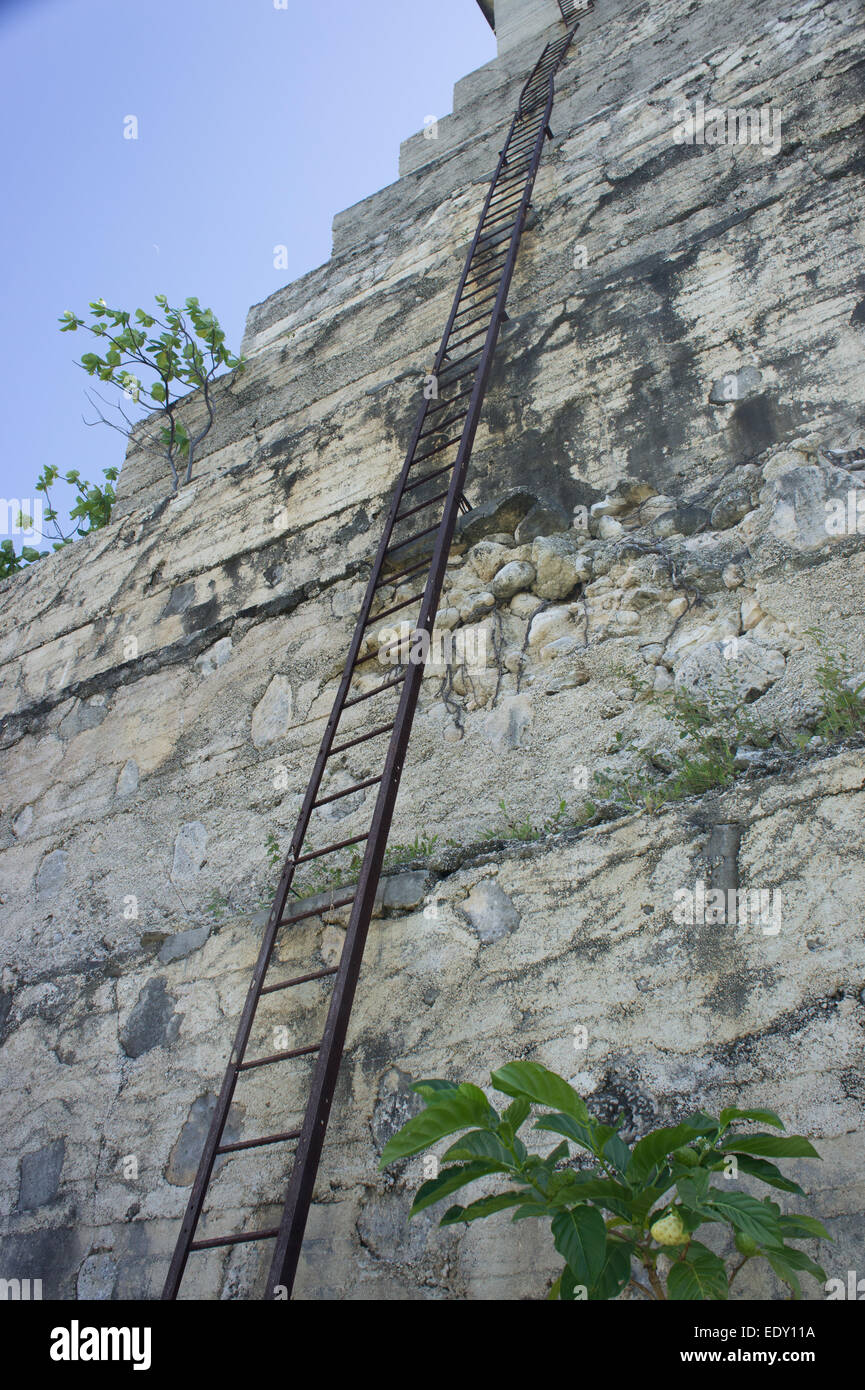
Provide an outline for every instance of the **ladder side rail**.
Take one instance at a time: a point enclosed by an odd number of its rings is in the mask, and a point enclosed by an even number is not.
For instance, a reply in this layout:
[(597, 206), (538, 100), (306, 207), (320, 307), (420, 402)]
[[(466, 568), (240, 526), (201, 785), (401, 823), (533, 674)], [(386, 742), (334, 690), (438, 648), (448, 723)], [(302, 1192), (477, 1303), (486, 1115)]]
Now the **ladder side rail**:
[[(284, 1213), (268, 1277), (265, 1298), (273, 1298), (277, 1287), (292, 1290), (312, 1197), (377, 888), (425, 664), (421, 659), (411, 662), (403, 690), (360, 873), (337, 976), (285, 1202)], [(416, 631), (431, 634), (455, 525), (459, 501), (478, 424), (534, 180), (542, 151), (555, 90), (551, 79), (544, 120), (540, 123), (531, 165), (478, 372), (439, 531)]]
[[(404, 491), (432, 401), (423, 398), (400, 476), (395, 488), (335, 700), (319, 749), (265, 929), (225, 1074), (162, 1293), (163, 1300), (172, 1300), (177, 1296), (217, 1156), (217, 1149), (225, 1126), (238, 1079), (238, 1067), (247, 1046), (258, 1003), (296, 867), (296, 861), (305, 838), (314, 803), (337, 730), (378, 585)], [(486, 197), (473, 241), (470, 245), (432, 372), (440, 372), (483, 226), (517, 121), (514, 115)]]

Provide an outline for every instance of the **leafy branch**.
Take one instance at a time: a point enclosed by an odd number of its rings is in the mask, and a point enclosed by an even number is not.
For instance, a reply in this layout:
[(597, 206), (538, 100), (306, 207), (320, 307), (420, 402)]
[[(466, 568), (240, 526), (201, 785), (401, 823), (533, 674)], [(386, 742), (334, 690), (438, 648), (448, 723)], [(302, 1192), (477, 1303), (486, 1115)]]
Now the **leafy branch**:
[[(724, 1109), (717, 1118), (699, 1111), (677, 1125), (655, 1129), (630, 1147), (620, 1136), (622, 1117), (612, 1126), (600, 1123), (566, 1079), (534, 1062), (510, 1062), (490, 1076), (494, 1089), (512, 1099), (500, 1115), (477, 1086), (436, 1079), (417, 1082), (412, 1089), (426, 1100), (426, 1108), (408, 1121), (383, 1149), (380, 1167), (420, 1153), (447, 1136), (466, 1130), (442, 1155), (440, 1172), (421, 1186), (411, 1207), (413, 1216), (479, 1179), (504, 1178), (513, 1186), (445, 1210), (440, 1226), (467, 1224), (510, 1209), (513, 1222), (531, 1218), (549, 1220), (556, 1250), (566, 1263), (548, 1296), (564, 1300), (611, 1300), (629, 1285), (656, 1300), (724, 1300), (732, 1281), (749, 1260), (763, 1257), (798, 1300), (802, 1270), (825, 1282), (826, 1272), (790, 1241), (809, 1238), (831, 1239), (822, 1224), (810, 1216), (782, 1213), (778, 1203), (712, 1184), (713, 1173), (739, 1171), (779, 1191), (804, 1195), (802, 1188), (783, 1174), (770, 1158), (820, 1158), (809, 1141), (801, 1136), (740, 1129), (742, 1121), (784, 1130), (782, 1120), (770, 1109)], [(693, 1236), (705, 1224), (727, 1225), (740, 1258), (728, 1276), (724, 1260)], [(530, 1152), (518, 1134), (535, 1105), (546, 1107), (532, 1128), (562, 1136), (560, 1143), (547, 1155)], [(569, 1144), (588, 1156), (588, 1166), (574, 1167)], [(633, 1265), (641, 1266), (648, 1283), (639, 1282), (632, 1274)]]
[[(67, 310), (59, 321), (63, 332), (83, 329), (101, 342), (104, 353), (85, 352), (79, 363), (92, 378), (118, 387), (126, 400), (156, 410), (161, 423), (159, 438), (171, 476), (173, 493), (192, 478), (196, 452), (212, 426), (215, 418), (210, 385), (221, 367), (243, 371), (244, 360), (231, 354), (225, 345), (225, 335), (211, 309), (203, 309), (195, 296), (187, 298), (183, 309), (170, 306), (165, 295), (154, 296), (162, 317), (137, 309), (133, 312), (109, 308), (102, 298), (89, 304), (94, 323)], [(207, 419), (194, 435), (177, 419), (177, 406), (187, 390), (201, 389)], [(118, 405), (127, 433), (135, 424)], [(97, 407), (98, 423), (114, 424)]]

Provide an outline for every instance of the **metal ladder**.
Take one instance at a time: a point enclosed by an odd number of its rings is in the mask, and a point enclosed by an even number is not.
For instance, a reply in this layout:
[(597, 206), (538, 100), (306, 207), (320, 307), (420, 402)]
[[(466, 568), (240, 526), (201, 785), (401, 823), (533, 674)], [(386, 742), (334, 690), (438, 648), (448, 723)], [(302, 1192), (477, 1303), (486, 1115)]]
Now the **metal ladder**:
[[(288, 1296), (293, 1285), (405, 757), (424, 670), (423, 634), (431, 635), (459, 510), (467, 508), (463, 488), (520, 242), (545, 139), (552, 138), (549, 122), (554, 98), (554, 79), (577, 30), (577, 25), (546, 46), (526, 82), (490, 184), (431, 373), (438, 395), (425, 389), (406, 458), (394, 492), (332, 710), (326, 726), (267, 923), (227, 1067), (162, 1294), (164, 1300), (176, 1298), (190, 1254), (256, 1241), (275, 1241), (265, 1298)], [(247, 1150), (297, 1141), (280, 1227), (194, 1239), (217, 1158)], [(307, 1056), (316, 1058), (302, 1127), (237, 1142), (222, 1142), (237, 1085), (249, 1071)], [(323, 1036), (317, 1043), (250, 1059), (245, 1057), (259, 1001), (272, 993), (332, 977), (333, 988)], [(333, 909), (351, 906), (351, 911), (339, 965), (276, 982), (265, 982), (280, 930)], [(333, 895), (328, 905), (286, 912), (296, 868), (359, 844), (366, 844), (356, 886)], [(313, 811), (374, 785), (379, 788), (368, 832), (320, 848), (303, 851)], [(408, 661), (398, 641), (399, 668), (390, 677), (358, 691), (351, 683), (383, 653), (375, 649), (363, 656), (373, 625), (419, 603)], [(352, 747), (390, 735), (380, 775), (321, 798), (319, 792), (327, 762)], [(374, 727), (360, 734), (341, 728), (346, 712), (366, 703), (370, 712), (399, 691), (397, 711), (370, 717)], [(426, 574), (425, 583), (414, 595), (378, 612), (373, 611), (380, 589)], [(435, 520), (418, 530), (400, 534), (401, 523), (422, 520), (424, 511)]]

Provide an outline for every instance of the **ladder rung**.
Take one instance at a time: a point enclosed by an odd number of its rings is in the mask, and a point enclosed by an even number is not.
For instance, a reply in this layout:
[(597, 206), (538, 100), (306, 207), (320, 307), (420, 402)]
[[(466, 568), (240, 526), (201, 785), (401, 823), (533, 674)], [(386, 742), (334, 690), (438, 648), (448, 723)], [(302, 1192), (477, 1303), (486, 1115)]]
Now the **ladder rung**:
[(484, 238), (488, 233), (485, 228), (495, 226), (507, 220), (514, 221), (525, 192), (525, 186), (521, 185), (519, 189), (507, 194), (501, 201), (491, 205), (484, 223), (478, 245), (482, 244)]
[[(334, 901), (330, 904), (320, 904), (318, 907), (288, 916), (282, 917), (277, 924), (278, 927), (287, 926), (306, 919), (319, 916), (323, 913), (349, 904), (353, 899), (353, 895), (347, 901)], [(262, 993), (267, 992), (262, 989)]]
[(500, 247), (496, 247), (490, 254), (478, 258), (471, 272), (471, 278), (475, 285), (481, 284), (493, 274), (498, 275), (501, 267), (498, 263), (508, 255), (509, 243), (503, 243)]
[[(325, 978), (335, 975), (338, 971), (338, 967), (330, 967), (313, 972), (262, 988), (261, 995), (278, 992), (282, 990)], [(352, 898), (339, 905), (347, 905), (354, 899)], [(329, 909), (321, 908), (316, 911), (324, 911)]]
[[(441, 411), (450, 407), (465, 396), (471, 394), (471, 388), (469, 388), (445, 400), (441, 401), (438, 405), (427, 412), (428, 416), (437, 414)], [(438, 431), (442, 428), (439, 424)]]
[(489, 319), (487, 315), (480, 315), (477, 317), (485, 319), (485, 326), (472, 334), (460, 339), (452, 345), (454, 351), (467, 343), (472, 341), (479, 336), (486, 336), (489, 330)]
[[(472, 323), (477, 322), (481, 319), (489, 320), (489, 315), (486, 313), (479, 313), (474, 319), (470, 319), (467, 323), (462, 325), (461, 331), (470, 326)], [(449, 342), (447, 347), (450, 347)], [(453, 346), (459, 346), (457, 344)]]
[(419, 479), (409, 484), (404, 488), (404, 492), (417, 488), (449, 471), (453, 468), (453, 463), (449, 463), (425, 475)]
[(368, 838), (368, 834), (362, 834), (333, 844), (321, 850), (310, 852), (297, 858), (295, 863), (299, 864), (323, 857), (328, 854), (357, 843), (361, 843)]
[(509, 166), (503, 173), (499, 181), (503, 194), (513, 195), (518, 191), (524, 191), (527, 180), (526, 176), (533, 160), (530, 159), (516, 166)]
[[(351, 707), (372, 698), (377, 695), (398, 684), (405, 679), (405, 673), (401, 673), (390, 680), (365, 693), (345, 702), (343, 708)], [(356, 842), (351, 840), (344, 843), (348, 844)], [(303, 860), (297, 860), (299, 864)]]
[(499, 188), (488, 206), (485, 221), (489, 218), (491, 212), (500, 213), (503, 207), (510, 203), (517, 202), (524, 192), (525, 180), (519, 181), (513, 181), (502, 175)]
[[(477, 293), (466, 286), (460, 299), (465, 299), (465, 306), (455, 315), (452, 330), (461, 332), (466, 325), (460, 321), (467, 315), (477, 315), (481, 309), (486, 313), (491, 313), (494, 302), (498, 294), (498, 286), (494, 287), (492, 292), (475, 297)], [(477, 319), (470, 319), (469, 322), (473, 322)]]
[(276, 1238), (279, 1234), (279, 1227), (243, 1234), (224, 1237), (213, 1238), (201, 1241), (195, 1241), (190, 1244), (189, 1248), (192, 1252), (245, 1243)]
[(329, 804), (361, 790), (376, 784), (381, 781), (381, 776), (377, 776), (365, 780), (357, 784), (318, 800), (313, 803), (312, 809)]
[(377, 582), (376, 588), (381, 587), (383, 585), (391, 586), (399, 580), (417, 572), (419, 570), (428, 568), (428, 560), (422, 560), (403, 570), (395, 573), (382, 576)]
[(246, 1071), (319, 1052), (321, 1043), (309, 1046), (273, 1054), (247, 1062), (242, 1062), (238, 1067), (238, 1071)]
[(506, 155), (507, 162), (504, 167), (510, 169), (512, 161), (516, 161), (525, 155), (533, 146), (537, 139), (537, 130), (522, 136), (507, 150)]
[(524, 154), (516, 156), (519, 162), (511, 163), (510, 161), (506, 164), (504, 172), (500, 178), (499, 184), (507, 188), (509, 184), (515, 184), (523, 176), (530, 166), (532, 160), (526, 158)]
[[(474, 324), (483, 318), (484, 322), (484, 328), (478, 328), (471, 334), (467, 334), (466, 338), (458, 338), (455, 343), (448, 343), (452, 353), (459, 347), (463, 347), (472, 342), (477, 338), (485, 338), (490, 330), (490, 325), (492, 321), (490, 314), (478, 314), (477, 318), (470, 318), (470, 324)], [(473, 347), (470, 353), (463, 354), (460, 358), (460, 362), (469, 360), (469, 357), (476, 357), (482, 347)], [(452, 367), (444, 366), (441, 371), (449, 371)], [(451, 381), (459, 381), (459, 377), (450, 377)], [(453, 366), (459, 366), (459, 363), (453, 363)], [(448, 386), (448, 381), (443, 383)], [(470, 327), (466, 323), (465, 327)]]
[(523, 146), (531, 141), (531, 139), (536, 138), (536, 131), (533, 132), (529, 126), (522, 129), (515, 128), (512, 136), (511, 147), (516, 148)]
[(524, 193), (524, 188), (518, 189), (505, 189), (502, 194), (496, 196), (489, 204), (482, 227), (486, 224), (492, 212), (497, 218), (510, 206), (516, 207)]
[(485, 229), (475, 249), (481, 249), (485, 252), (488, 246), (498, 239), (512, 232), (516, 225), (517, 215), (522, 197), (500, 216), (496, 216)]
[[(466, 408), (449, 417), (444, 421), (435, 429), (429, 431), (427, 435), (422, 434), (419, 439), (426, 437), (433, 437), (450, 425), (464, 418), (468, 413), (468, 406)], [(464, 392), (444, 404), (452, 404), (454, 400), (458, 399), (471, 392)], [(421, 457), (428, 457), (431, 455), (425, 454)]]
[(301, 1133), (300, 1129), (292, 1131), (274, 1134), (257, 1139), (228, 1144), (217, 1147), (216, 1152), (217, 1156), (266, 1146), (299, 1138)]
[(490, 288), (481, 290), (467, 286), (464, 293), (467, 301), (465, 312), (473, 312), (483, 305), (489, 305), (493, 304), (498, 295), (500, 287), (500, 280)]
[[(454, 444), (459, 443), (461, 436), (455, 436), (432, 449), (415, 456), (412, 462), (412, 468), (418, 462), (426, 460), (443, 451)], [(405, 492), (418, 485), (416, 482), (405, 486), (403, 490)], [(449, 468), (454, 465), (449, 464), (444, 467)]]
[[(410, 605), (421, 600), (424, 596), (422, 591), (379, 613), (373, 618), (369, 618), (368, 625), (379, 622)], [(446, 497), (448, 493), (442, 493), (439, 497)]]
[[(496, 296), (497, 291), (493, 291), (492, 293), (481, 297), (475, 303), (467, 304), (465, 308), (458, 311), (454, 318), (454, 327), (457, 321), (466, 313), (475, 313), (481, 304), (485, 303), (489, 300), (494, 300)], [(474, 297), (474, 291), (467, 292), (465, 288), (463, 293), (468, 298)]]
[(365, 734), (358, 736), (339, 745), (331, 748), (330, 756), (333, 756), (357, 745), (363, 743), (388, 732), (392, 731), (395, 725), (395, 721), (391, 721)]
[[(428, 500), (418, 504), (407, 511), (399, 514), (395, 519), (395, 524), (428, 507), (435, 503), (443, 500), (448, 496), (448, 492), (446, 491), (436, 495)], [(378, 617), (385, 616), (380, 614)], [(404, 605), (398, 605), (399, 608)], [(396, 610), (390, 609), (391, 612)]]
[(389, 555), (396, 551), (414, 543), (439, 529), (439, 524), (435, 524), (389, 547), (388, 552)]
[(500, 277), (502, 267), (500, 263), (506, 257), (509, 248), (506, 244), (501, 250), (497, 250), (489, 260), (480, 266), (477, 270), (472, 272), (472, 281), (475, 286), (479, 287)]
[[(483, 350), (482, 345), (478, 345), (475, 349), (464, 355), (457, 361), (444, 367), (442, 371), (451, 371), (456, 367), (462, 368), (453, 375), (446, 378), (440, 378), (439, 383), (441, 388), (452, 386), (470, 374), (478, 372), (479, 362), (471, 360), (479, 357)], [(448, 397), (445, 401), (446, 405), (452, 403), (457, 397)], [(489, 330), (480, 330), (473, 336), (477, 337)]]
[(511, 234), (516, 223), (516, 218), (510, 209), (506, 215), (490, 224), (490, 230), (483, 235), (477, 246), (485, 251), (488, 245), (500, 237)]
[(415, 636), (417, 630), (413, 629), (411, 632), (396, 638), (380, 649), (378, 656), (383, 657), (393, 649), (397, 649), (406, 643), (410, 643)]

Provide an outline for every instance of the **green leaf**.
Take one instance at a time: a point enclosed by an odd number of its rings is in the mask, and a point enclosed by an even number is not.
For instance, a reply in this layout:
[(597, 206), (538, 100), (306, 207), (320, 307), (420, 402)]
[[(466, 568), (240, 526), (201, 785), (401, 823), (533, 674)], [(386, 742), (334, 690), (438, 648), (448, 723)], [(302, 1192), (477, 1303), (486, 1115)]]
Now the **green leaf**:
[(595, 1171), (579, 1172), (568, 1169), (552, 1174), (546, 1194), (550, 1200), (566, 1201), (570, 1205), (577, 1202), (596, 1201), (618, 1215), (629, 1214), (628, 1193), (626, 1188), (612, 1179), (597, 1176)]
[(783, 1131), (786, 1127), (779, 1116), (773, 1111), (766, 1109), (740, 1109), (736, 1107), (732, 1107), (721, 1110), (719, 1119), (722, 1127), (728, 1126), (733, 1119), (747, 1119), (763, 1123), (768, 1123)]
[(795, 1300), (800, 1300), (802, 1296), (801, 1285), (791, 1265), (780, 1255), (772, 1251), (766, 1251), (766, 1257), (771, 1267), (778, 1277), (791, 1288)]
[(615, 1299), (628, 1283), (631, 1275), (631, 1257), (635, 1248), (634, 1243), (608, 1239), (604, 1264), (598, 1277), (588, 1291), (588, 1301), (605, 1301)]
[(776, 1166), (764, 1160), (744, 1155), (737, 1155), (737, 1162), (739, 1170), (752, 1176), (777, 1189), (794, 1193), (798, 1195), (805, 1195), (804, 1190), (792, 1180), (785, 1177)]
[(792, 1213), (779, 1217), (779, 1224), (786, 1238), (809, 1238), (814, 1237), (831, 1241), (833, 1238), (819, 1220), (803, 1214)]
[(706, 1198), (709, 1190), (710, 1174), (708, 1170), (703, 1168), (688, 1169), (687, 1175), (677, 1179), (676, 1187), (682, 1201), (692, 1208), (699, 1210)]
[(539, 1165), (547, 1169), (549, 1174), (552, 1174), (553, 1170), (559, 1162), (569, 1157), (569, 1150), (566, 1142), (562, 1142), (553, 1149), (546, 1157), (541, 1159), (536, 1155), (530, 1155), (531, 1160), (539, 1159)]
[(632, 1153), (629, 1147), (617, 1134), (613, 1134), (604, 1142), (602, 1152), (603, 1156), (620, 1174), (625, 1175), (629, 1166), (632, 1157)]
[(463, 1223), (467, 1224), (500, 1211), (524, 1204), (530, 1200), (527, 1194), (511, 1191), (482, 1198), (465, 1207), (457, 1205), (448, 1209), (439, 1223), (441, 1227)]
[(600, 1276), (604, 1267), (606, 1256), (607, 1233), (602, 1213), (594, 1207), (586, 1205), (558, 1213), (552, 1220), (551, 1227), (556, 1248), (563, 1257), (574, 1274), (578, 1283), (592, 1286)]
[(641, 1139), (634, 1145), (627, 1173), (628, 1181), (642, 1183), (648, 1179), (656, 1167), (662, 1164), (667, 1154), (699, 1136), (697, 1131), (688, 1123), (682, 1123), (674, 1127), (661, 1128), (652, 1132)]
[(437, 1093), (448, 1091), (458, 1091), (458, 1083), (440, 1079), (427, 1079), (416, 1082), (411, 1086), (412, 1090), (427, 1100), (432, 1100)]
[(528, 1116), (531, 1108), (531, 1102), (524, 1097), (518, 1097), (504, 1110), (502, 1120), (510, 1126), (511, 1130), (515, 1135)]
[(384, 1148), (379, 1167), (383, 1168), (397, 1159), (413, 1155), (428, 1148), (442, 1138), (458, 1130), (479, 1126), (490, 1127), (499, 1120), (480, 1088), (464, 1082), (456, 1088), (437, 1093), (421, 1114), (410, 1119)]
[(534, 1103), (550, 1106), (571, 1115), (584, 1125), (590, 1125), (591, 1119), (585, 1104), (574, 1089), (561, 1077), (539, 1064), (532, 1062), (513, 1062), (492, 1073), (491, 1079), (495, 1089), (513, 1097), (522, 1097)]
[(442, 1170), (437, 1177), (424, 1182), (415, 1197), (411, 1210), (412, 1216), (479, 1178), (501, 1171), (499, 1165), (488, 1161), (477, 1160)]
[(722, 1152), (741, 1152), (749, 1154), (772, 1157), (810, 1157), (820, 1159), (819, 1155), (808, 1140), (798, 1135), (784, 1136), (760, 1133), (741, 1135), (731, 1135), (717, 1146)]
[(464, 1160), (485, 1159), (499, 1164), (504, 1168), (513, 1168), (513, 1158), (498, 1136), (486, 1129), (473, 1130), (464, 1135), (443, 1154), (442, 1162)]
[(722, 1301), (728, 1299), (728, 1283), (724, 1263), (717, 1255), (699, 1242), (691, 1241), (682, 1260), (674, 1262), (667, 1277), (667, 1289), (670, 1299), (680, 1301), (696, 1301), (701, 1300)]
[(780, 1244), (780, 1233), (778, 1217), (765, 1200), (759, 1200), (747, 1194), (738, 1192), (727, 1192), (712, 1187), (704, 1204), (705, 1210), (714, 1214), (760, 1244)]
[(512, 1220), (514, 1222), (532, 1217), (537, 1218), (548, 1217), (552, 1215), (552, 1211), (549, 1205), (531, 1198), (531, 1194), (527, 1194), (530, 1200), (515, 1212)]
[(696, 1135), (702, 1137), (707, 1137), (718, 1134), (720, 1128), (719, 1121), (705, 1112), (697, 1111), (686, 1117), (684, 1123), (692, 1127)]
[(585, 1125), (581, 1124), (570, 1115), (558, 1113), (544, 1116), (537, 1120), (533, 1126), (533, 1130), (547, 1131), (561, 1134), (592, 1153), (597, 1153), (593, 1131)]
[(765, 1257), (772, 1263), (772, 1258), (782, 1259), (791, 1269), (803, 1270), (809, 1273), (821, 1283), (826, 1283), (827, 1275), (825, 1269), (814, 1261), (806, 1254), (797, 1248), (779, 1242), (768, 1245), (764, 1248)]

